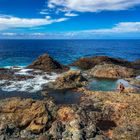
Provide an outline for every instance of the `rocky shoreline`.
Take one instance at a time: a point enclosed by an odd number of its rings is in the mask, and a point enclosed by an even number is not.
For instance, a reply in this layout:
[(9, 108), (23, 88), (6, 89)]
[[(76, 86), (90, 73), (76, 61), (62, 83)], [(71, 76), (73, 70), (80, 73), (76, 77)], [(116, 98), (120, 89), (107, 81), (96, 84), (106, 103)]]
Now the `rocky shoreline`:
[[(78, 67), (83, 70), (70, 70), (70, 66), (64, 66), (52, 58), (47, 53), (46, 55), (41, 56), (30, 65), (25, 68), (24, 71), (18, 68), (11, 69), (1, 68), (0, 71), (0, 87), (4, 87), (6, 83), (11, 89), (11, 84), (14, 80), (15, 83), (20, 82), (19, 90), (20, 91), (24, 84), (29, 80), (38, 90), (42, 90), (42, 95), (45, 97), (41, 100), (37, 99), (35, 100), (30, 98), (26, 99), (18, 97), (9, 98), (0, 100), (0, 140), (23, 140), (25, 139), (30, 140), (34, 139), (39, 140), (121, 140), (137, 140), (140, 136), (140, 108), (139, 104), (140, 100), (140, 77), (139, 79), (140, 71), (140, 65), (139, 61), (131, 62), (124, 60), (112, 58), (105, 56), (100, 56), (89, 58), (82, 58), (70, 65)], [(88, 84), (94, 77), (99, 78), (116, 79), (125, 79), (131, 86), (125, 89), (124, 93), (119, 93), (116, 91), (111, 91), (107, 92), (90, 90), (86, 88)], [(71, 104), (56, 104), (56, 101), (52, 97), (48, 96), (50, 92), (58, 91), (56, 90), (74, 92), (74, 94), (81, 93), (82, 95), (77, 103)], [(40, 81), (38, 80), (40, 75), (42, 79), (42, 88), (39, 88)], [(31, 90), (28, 85), (26, 90)], [(50, 76), (53, 72), (53, 78)]]

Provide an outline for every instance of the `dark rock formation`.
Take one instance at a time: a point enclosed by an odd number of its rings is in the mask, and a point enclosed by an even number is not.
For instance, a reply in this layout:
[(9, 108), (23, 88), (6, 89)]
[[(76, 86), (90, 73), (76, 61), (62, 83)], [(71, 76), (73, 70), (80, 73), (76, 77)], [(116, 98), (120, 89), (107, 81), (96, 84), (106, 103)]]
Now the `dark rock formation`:
[(96, 65), (103, 63), (115, 64), (125, 66), (131, 67), (131, 63), (127, 61), (121, 59), (113, 58), (106, 56), (94, 56), (96, 57), (82, 58), (80, 59), (71, 64), (71, 66), (75, 66), (80, 68), (84, 70), (87, 70), (92, 68)]
[(55, 60), (47, 54), (45, 54), (41, 56), (30, 65), (26, 68), (33, 69), (37, 69), (42, 70), (46, 72), (61, 72), (65, 71), (69, 69), (68, 67), (61, 64)]
[(104, 64), (100, 65), (97, 65), (93, 68), (87, 72), (90, 76), (94, 77), (103, 78), (111, 78), (116, 79), (123, 78), (127, 78), (136, 76), (136, 71), (133, 69), (117, 65), (113, 64)]
[(56, 89), (70, 89), (80, 87), (86, 84), (87, 81), (86, 78), (84, 78), (80, 71), (69, 71), (65, 73), (61, 76), (57, 78), (53, 84), (53, 88)]

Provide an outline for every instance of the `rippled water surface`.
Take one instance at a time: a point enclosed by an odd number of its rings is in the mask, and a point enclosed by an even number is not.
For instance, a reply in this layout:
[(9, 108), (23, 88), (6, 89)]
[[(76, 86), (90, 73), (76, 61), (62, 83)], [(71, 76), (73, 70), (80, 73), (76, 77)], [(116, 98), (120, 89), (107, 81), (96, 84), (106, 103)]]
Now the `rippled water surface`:
[(126, 59), (132, 61), (140, 58), (140, 40), (0, 40), (0, 67), (7, 66), (25, 66), (29, 64), (40, 55), (45, 53), (47, 52), (48, 53), (57, 60), (64, 64), (68, 64), (81, 57), (93, 56), (100, 55), (108, 55), (108, 56)]

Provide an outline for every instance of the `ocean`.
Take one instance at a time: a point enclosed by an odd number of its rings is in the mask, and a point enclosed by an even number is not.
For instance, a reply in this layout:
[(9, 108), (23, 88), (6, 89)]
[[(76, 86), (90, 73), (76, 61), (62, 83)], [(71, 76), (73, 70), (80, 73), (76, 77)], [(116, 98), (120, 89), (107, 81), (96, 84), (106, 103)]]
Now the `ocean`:
[(118, 58), (122, 58), (127, 60), (132, 61), (139, 59), (140, 59), (140, 40), (0, 40), (0, 67), (19, 66), (26, 66), (28, 65), (40, 55), (41, 55), (45, 53), (51, 54), (50, 55), (61, 63), (64, 64), (69, 64), (81, 57), (88, 57), (93, 56), (106, 55), (112, 57)]

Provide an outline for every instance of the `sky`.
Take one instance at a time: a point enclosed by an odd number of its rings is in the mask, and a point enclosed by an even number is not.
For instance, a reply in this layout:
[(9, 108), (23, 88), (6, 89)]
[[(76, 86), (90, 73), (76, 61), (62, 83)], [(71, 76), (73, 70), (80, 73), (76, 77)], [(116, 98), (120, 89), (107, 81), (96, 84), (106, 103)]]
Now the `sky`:
[(140, 0), (0, 0), (0, 37), (1, 39), (5, 38), (10, 39), (140, 39)]

